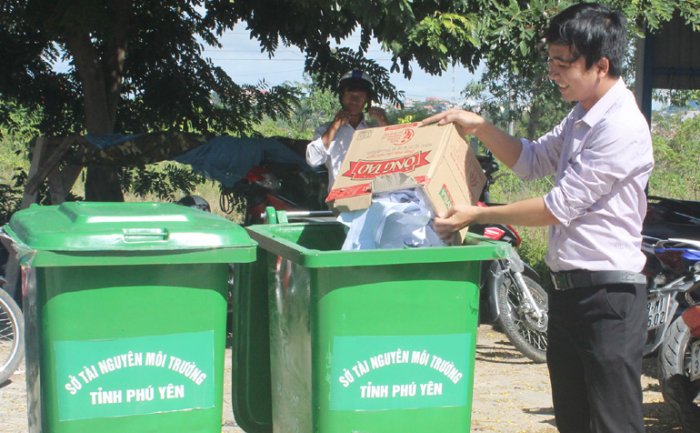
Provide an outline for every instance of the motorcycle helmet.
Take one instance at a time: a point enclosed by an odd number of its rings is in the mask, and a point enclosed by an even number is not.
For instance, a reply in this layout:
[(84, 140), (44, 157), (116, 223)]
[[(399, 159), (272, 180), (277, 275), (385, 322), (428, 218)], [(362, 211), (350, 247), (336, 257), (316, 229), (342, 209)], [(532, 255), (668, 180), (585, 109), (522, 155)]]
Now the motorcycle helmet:
[(205, 199), (200, 196), (196, 195), (186, 195), (176, 202), (177, 204), (185, 206), (199, 209), (207, 212), (211, 212), (210, 205)]
[(351, 70), (344, 74), (338, 82), (337, 91), (339, 99), (341, 101), (343, 93), (347, 90), (355, 91), (362, 90), (367, 92), (369, 101), (376, 100), (376, 94), (374, 88), (374, 82), (367, 74), (359, 70)]

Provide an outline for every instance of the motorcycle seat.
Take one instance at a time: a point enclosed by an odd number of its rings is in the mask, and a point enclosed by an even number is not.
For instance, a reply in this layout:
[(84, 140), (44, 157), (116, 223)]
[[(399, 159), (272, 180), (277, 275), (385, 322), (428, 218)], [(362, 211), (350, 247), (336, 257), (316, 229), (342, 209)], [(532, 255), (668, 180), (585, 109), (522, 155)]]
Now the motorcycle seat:
[(680, 238), (698, 240), (700, 240), (700, 225), (692, 224), (666, 223), (644, 223), (642, 231), (642, 235), (654, 237), (659, 239)]

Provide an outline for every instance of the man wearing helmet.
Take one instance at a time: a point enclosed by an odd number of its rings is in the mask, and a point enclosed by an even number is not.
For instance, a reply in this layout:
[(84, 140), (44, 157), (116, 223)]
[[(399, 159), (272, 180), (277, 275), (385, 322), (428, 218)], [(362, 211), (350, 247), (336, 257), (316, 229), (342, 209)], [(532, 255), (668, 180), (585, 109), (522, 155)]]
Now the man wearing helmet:
[(343, 161), (355, 130), (365, 129), (369, 127), (364, 115), (365, 107), (369, 117), (380, 126), (388, 124), (385, 111), (378, 107), (371, 107), (371, 101), (375, 98), (374, 83), (363, 71), (353, 70), (343, 75), (339, 81), (337, 91), (341, 107), (332, 121), (324, 124), (317, 128), (314, 134), (314, 140), (307, 145), (306, 154), (307, 163), (312, 166), (327, 165), (329, 176), (329, 188), (331, 187)]

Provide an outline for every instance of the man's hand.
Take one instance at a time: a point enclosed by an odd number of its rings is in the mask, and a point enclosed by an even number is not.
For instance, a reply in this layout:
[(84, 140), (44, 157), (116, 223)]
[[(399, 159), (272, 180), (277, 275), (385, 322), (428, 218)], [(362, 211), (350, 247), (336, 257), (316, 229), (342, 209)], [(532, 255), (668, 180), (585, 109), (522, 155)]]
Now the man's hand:
[(533, 227), (555, 225), (560, 223), (547, 208), (543, 197), (536, 197), (505, 205), (491, 206), (481, 206), (457, 205), (445, 214), (434, 218), (433, 227), (436, 233), (443, 239), (449, 239), (453, 233), (469, 225), (476, 224), (513, 224)]
[(517, 139), (505, 132), (499, 129), (479, 115), (475, 113), (468, 111), (456, 109), (451, 109), (444, 112), (428, 117), (421, 122), (421, 127), (436, 122), (440, 125), (444, 125), (449, 123), (453, 123), (463, 137), (467, 135), (474, 135), (488, 148), (493, 152), (497, 159), (512, 168), (518, 160), (522, 149), (522, 143)]
[(379, 107), (370, 107), (368, 111), (368, 117), (372, 120), (377, 123), (378, 126), (385, 126), (389, 124), (388, 119), (385, 110)]
[(444, 240), (449, 240), (455, 232), (475, 222), (482, 208), (476, 206), (462, 205), (458, 205), (451, 209), (442, 217), (435, 217), (433, 223), (433, 228), (440, 238)]
[(436, 122), (440, 125), (444, 125), (453, 122), (463, 136), (468, 134), (472, 135), (476, 135), (478, 128), (485, 124), (485, 120), (480, 116), (475, 113), (469, 111), (457, 109), (451, 109), (431, 116), (421, 121), (421, 127)]
[(336, 130), (345, 125), (349, 123), (352, 116), (353, 116), (348, 110), (342, 109), (337, 112), (333, 122), (333, 126), (337, 129)]
[(325, 148), (328, 149), (338, 130), (343, 126), (351, 122), (351, 118), (358, 115), (354, 115), (349, 111), (344, 109), (340, 109), (336, 114), (335, 118), (330, 124), (326, 132), (322, 134), (321, 138)]

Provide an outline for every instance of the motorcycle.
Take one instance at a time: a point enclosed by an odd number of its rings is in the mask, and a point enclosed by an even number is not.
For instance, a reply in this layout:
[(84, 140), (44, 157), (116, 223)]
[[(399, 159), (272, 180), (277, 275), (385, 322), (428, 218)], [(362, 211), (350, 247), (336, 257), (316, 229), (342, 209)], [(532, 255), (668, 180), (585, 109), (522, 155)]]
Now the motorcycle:
[(647, 325), (647, 338), (644, 350), (644, 356), (652, 355), (666, 340), (667, 334), (678, 315), (683, 312), (686, 307), (684, 294), (695, 286), (700, 279), (700, 265), (694, 270), (693, 266), (687, 266), (686, 262), (691, 259), (693, 254), (698, 254), (697, 247), (693, 246), (692, 241), (661, 239), (643, 236), (642, 250), (648, 258), (643, 272), (649, 280), (647, 287), (648, 292), (647, 305), (648, 320)]
[(648, 211), (645, 220), (645, 226), (644, 231), (650, 234), (654, 232), (677, 237), (688, 235), (692, 238), (697, 238), (699, 234), (696, 227), (700, 224), (700, 201), (695, 201), (675, 199), (656, 196), (648, 196)]
[(259, 224), (264, 222), (265, 212), (268, 207), (272, 207), (278, 210), (293, 211), (310, 211), (328, 210), (324, 200), (328, 189), (328, 175), (325, 167), (313, 168), (296, 164), (280, 163), (265, 163), (252, 167), (245, 177), (239, 181), (231, 188), (221, 190), (220, 208), (229, 213), (235, 211), (235, 203), (243, 204), (243, 225)]
[[(540, 277), (532, 267), (521, 260), (515, 249), (521, 245), (522, 240), (515, 228), (510, 225), (501, 224), (471, 225), (469, 231), (494, 240), (508, 242), (513, 248), (511, 258), (482, 263), (482, 271), (480, 305), (480, 323), (492, 323), (498, 331), (502, 331), (516, 348), (529, 359), (537, 363), (542, 363), (546, 361), (548, 310), (548, 294), (540, 283)], [(491, 152), (478, 157), (487, 179), (478, 206), (498, 206), (490, 200), (490, 187), (495, 178), (494, 174), (499, 168)]]
[(642, 250), (647, 259), (643, 272), (648, 278), (648, 290), (647, 311), (648, 315), (647, 336), (644, 352), (645, 357), (655, 353), (662, 344), (672, 322), (683, 310), (683, 295), (692, 285), (692, 275), (678, 265), (683, 259), (684, 252), (692, 249), (693, 240), (700, 241), (700, 203), (653, 196), (649, 196), (647, 212), (642, 231)]
[(669, 312), (669, 320), (659, 348), (658, 359), (659, 382), (664, 400), (673, 407), (682, 423), (684, 431), (697, 431), (700, 426), (700, 409), (695, 402), (700, 391), (700, 242), (691, 243), (685, 242), (673, 242), (662, 247), (663, 253), (669, 257), (664, 266), (673, 269), (676, 278), (674, 282), (677, 288), (683, 290), (677, 293), (672, 303), (679, 313), (675, 314)]
[(650, 196), (649, 212), (645, 221), (643, 250), (648, 258), (645, 271), (650, 279), (648, 305), (648, 332), (644, 355), (649, 355), (657, 351), (657, 363), (662, 394), (666, 402), (676, 411), (685, 431), (700, 431), (700, 409), (696, 403), (700, 389), (700, 217), (700, 202), (676, 200)]

